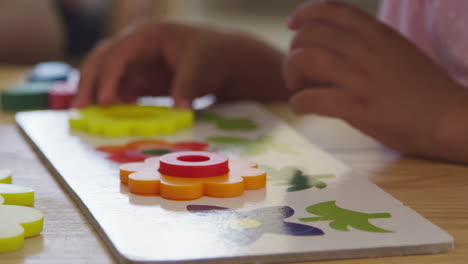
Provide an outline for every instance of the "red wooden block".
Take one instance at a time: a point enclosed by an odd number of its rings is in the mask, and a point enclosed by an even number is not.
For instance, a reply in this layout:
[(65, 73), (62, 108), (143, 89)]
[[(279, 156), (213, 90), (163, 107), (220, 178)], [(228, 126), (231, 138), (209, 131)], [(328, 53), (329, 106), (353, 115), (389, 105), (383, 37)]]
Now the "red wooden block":
[(67, 109), (71, 107), (72, 100), (75, 95), (77, 91), (77, 87), (76, 83), (66, 82), (62, 81), (54, 83), (52, 88), (49, 92), (49, 98), (48, 96), (49, 104), (49, 109)]

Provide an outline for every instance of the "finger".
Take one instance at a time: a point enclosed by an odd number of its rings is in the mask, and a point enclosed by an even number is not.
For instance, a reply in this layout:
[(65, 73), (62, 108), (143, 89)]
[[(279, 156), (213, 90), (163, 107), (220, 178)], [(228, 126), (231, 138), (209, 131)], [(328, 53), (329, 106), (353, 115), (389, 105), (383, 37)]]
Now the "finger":
[(84, 107), (94, 102), (94, 98), (98, 83), (100, 72), (101, 66), (110, 46), (110, 41), (101, 41), (91, 53), (85, 60), (80, 69), (80, 79), (78, 85), (78, 91), (73, 101), (73, 107)]
[(351, 96), (343, 90), (327, 88), (314, 88), (302, 90), (292, 96), (289, 102), (293, 110), (300, 114), (308, 113), (312, 113), (327, 116), (345, 119), (353, 119), (353, 116), (360, 115), (360, 106), (357, 102), (353, 100)]
[(357, 34), (342, 29), (332, 25), (318, 22), (316, 23), (308, 23), (301, 27), (296, 33), (291, 43), (290, 50), (295, 50), (300, 48), (313, 47), (329, 50), (342, 55), (353, 61), (353, 62), (368, 61), (369, 54), (372, 50), (371, 43)]
[(371, 33), (375, 31), (379, 23), (376, 23), (375, 19), (365, 13), (358, 8), (351, 6), (351, 5), (334, 1), (326, 1), (316, 4), (308, 4), (300, 7), (290, 16), (288, 23), (289, 28), (293, 30), (297, 30), (305, 23), (313, 21), (319, 21), (336, 25), (348, 30), (366, 33)]
[(99, 85), (100, 89), (98, 93), (98, 103), (104, 106), (109, 105), (118, 100), (118, 92), (119, 84), (123, 76), (128, 64), (130, 64), (129, 60), (131, 60), (134, 50), (122, 50), (116, 49), (111, 51), (114, 55), (107, 60), (102, 72), (101, 81)]
[(109, 53), (113, 55), (108, 57), (108, 58), (103, 66), (101, 80), (99, 84), (98, 101), (100, 105), (108, 105), (118, 100), (119, 100), (118, 91), (120, 81), (123, 79), (128, 66), (137, 62), (142, 63), (156, 59), (160, 53), (160, 34), (155, 30), (149, 30), (146, 28), (141, 28), (141, 30), (127, 36), (120, 38), (113, 46)]
[(318, 82), (327, 83), (337, 87), (353, 87), (358, 86), (359, 80), (346, 58), (336, 53), (323, 49), (311, 47), (309, 48), (294, 50), (285, 61), (283, 68), (283, 73), (287, 86), (291, 90), (297, 90), (302, 88), (310, 82)]
[(200, 78), (201, 78), (200, 71), (201, 66), (198, 58), (195, 51), (190, 50), (186, 52), (185, 56), (180, 56), (183, 57), (183, 61), (177, 65), (176, 73), (170, 93), (170, 94), (174, 101), (174, 106), (178, 108), (192, 108), (192, 103), (196, 95), (195, 91), (202, 88), (197, 86), (199, 86)]

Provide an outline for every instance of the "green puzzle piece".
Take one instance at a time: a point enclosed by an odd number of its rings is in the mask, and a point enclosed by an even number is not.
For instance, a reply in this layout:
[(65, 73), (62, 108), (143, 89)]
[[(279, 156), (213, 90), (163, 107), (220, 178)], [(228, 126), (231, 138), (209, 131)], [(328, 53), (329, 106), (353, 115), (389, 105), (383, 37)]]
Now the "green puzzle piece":
[(2, 92), (1, 97), (1, 103), (3, 111), (16, 111), (36, 109), (48, 109), (48, 93), (52, 86), (52, 82), (32, 82), (30, 83), (26, 83), (12, 88), (6, 91)]
[(354, 211), (341, 208), (336, 205), (336, 201), (329, 201), (310, 206), (306, 208), (306, 211), (312, 214), (318, 215), (321, 217), (316, 217), (300, 218), (299, 220), (303, 222), (324, 221), (333, 221), (328, 225), (333, 229), (341, 231), (349, 231), (348, 226), (352, 227), (359, 230), (371, 232), (386, 233), (392, 233), (393, 231), (383, 229), (373, 225), (369, 223), (369, 219), (380, 218), (390, 218), (392, 214), (386, 213), (375, 213), (371, 214)]

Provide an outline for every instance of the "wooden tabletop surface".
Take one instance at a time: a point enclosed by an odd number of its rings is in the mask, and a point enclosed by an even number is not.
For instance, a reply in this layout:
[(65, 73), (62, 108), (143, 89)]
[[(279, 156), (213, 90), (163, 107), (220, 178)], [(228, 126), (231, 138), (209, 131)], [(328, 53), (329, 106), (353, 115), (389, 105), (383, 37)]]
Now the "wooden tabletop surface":
[[(468, 264), (468, 167), (458, 165), (404, 157), (382, 146), (340, 121), (315, 116), (297, 117), (284, 105), (266, 105), (274, 113), (285, 120), (302, 134), (337, 158), (353, 168), (363, 176), (368, 178), (396, 198), (451, 234), (455, 240), (455, 251), (445, 254), (396, 257), (318, 262), (313, 263), (341, 264), (356, 263), (365, 264), (388, 263), (416, 264), (449, 263)], [(44, 230), (40, 236), (26, 239), (24, 248), (15, 252), (0, 254), (0, 264), (42, 263), (46, 264), (79, 263), (116, 263), (112, 256), (84, 216), (40, 161), (20, 134), (13, 121), (13, 113), (0, 113), (0, 168), (9, 168), (14, 170), (14, 184), (34, 187), (36, 194), (36, 207), (44, 213), (46, 218)], [(5, 89), (20, 78), (26, 70), (20, 67), (0, 66), (0, 89)]]

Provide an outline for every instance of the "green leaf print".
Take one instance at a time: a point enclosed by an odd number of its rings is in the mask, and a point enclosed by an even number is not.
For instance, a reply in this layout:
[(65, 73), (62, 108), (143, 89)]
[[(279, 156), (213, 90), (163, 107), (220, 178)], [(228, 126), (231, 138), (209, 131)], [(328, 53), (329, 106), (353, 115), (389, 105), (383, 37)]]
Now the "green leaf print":
[(326, 221), (333, 221), (328, 225), (333, 229), (341, 231), (349, 231), (348, 227), (352, 227), (359, 230), (371, 232), (384, 233), (392, 233), (393, 231), (383, 229), (371, 224), (368, 219), (381, 218), (388, 218), (392, 217), (390, 213), (363, 213), (355, 211), (345, 209), (341, 208), (336, 205), (336, 201), (329, 201), (310, 206), (306, 208), (306, 211), (320, 217), (314, 217), (300, 218), (299, 220), (303, 222)]

